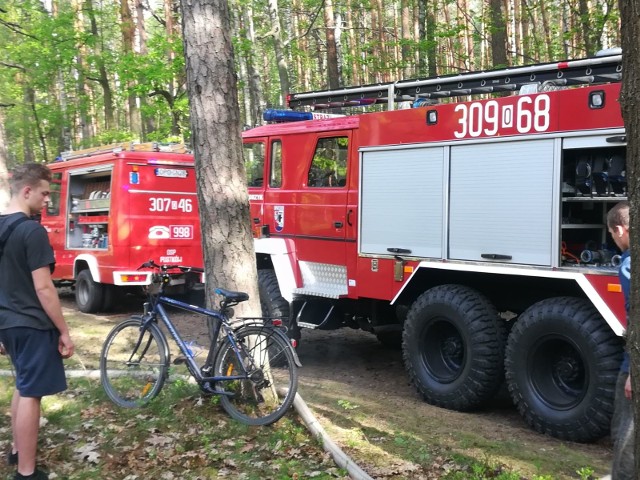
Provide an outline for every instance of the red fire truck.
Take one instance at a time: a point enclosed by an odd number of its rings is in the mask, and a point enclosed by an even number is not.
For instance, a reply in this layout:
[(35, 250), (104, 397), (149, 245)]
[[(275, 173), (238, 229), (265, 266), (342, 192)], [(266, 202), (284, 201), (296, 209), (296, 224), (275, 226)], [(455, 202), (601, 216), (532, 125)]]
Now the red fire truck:
[[(151, 259), (167, 264), (179, 264), (199, 267), (203, 265), (193, 157), (184, 153), (184, 146), (160, 147), (156, 144), (125, 144), (84, 150), (63, 155), (60, 161), (49, 165), (53, 173), (51, 202), (42, 213), (41, 222), (48, 232), (56, 257), (56, 266), (53, 276), (57, 284), (74, 283), (77, 306), (83, 313), (109, 309), (117, 294), (133, 287), (150, 284), (150, 273), (136, 270), (143, 263)], [(186, 289), (201, 280), (197, 274), (187, 274), (171, 280), (176, 289)]]
[[(606, 231), (606, 214), (613, 205), (626, 198), (625, 155), (626, 137), (618, 101), (622, 71), (620, 54), (611, 54), (586, 59), (291, 95), (290, 107), (329, 108), (387, 103), (387, 110), (318, 120), (302, 111), (292, 113), (310, 120), (286, 123), (288, 112), (269, 112), (273, 123), (244, 132), (243, 137), (263, 309), (289, 315), (291, 333), (299, 339), (300, 328), (332, 329), (347, 326), (371, 331), (384, 343), (401, 344), (409, 379), (428, 403), (456, 410), (471, 410), (489, 402), (504, 382), (525, 421), (539, 432), (574, 441), (591, 441), (608, 433), (626, 320), (617, 268), (620, 254)], [(397, 102), (410, 102), (418, 108), (394, 109)], [(344, 352), (343, 362), (348, 366), (350, 352)]]

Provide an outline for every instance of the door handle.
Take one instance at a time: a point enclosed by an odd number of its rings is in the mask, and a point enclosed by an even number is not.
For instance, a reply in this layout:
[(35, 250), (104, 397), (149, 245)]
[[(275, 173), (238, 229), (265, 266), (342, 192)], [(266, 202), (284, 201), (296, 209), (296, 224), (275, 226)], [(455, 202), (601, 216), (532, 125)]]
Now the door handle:
[(336, 228), (342, 228), (343, 226), (343, 222), (338, 221), (334, 222), (335, 229)]
[(351, 217), (353, 213), (353, 210), (351, 209), (349, 209), (347, 213), (347, 223), (349, 226), (353, 226), (353, 224), (351, 220)]
[(253, 223), (255, 224), (259, 224), (260, 222), (260, 218), (256, 217), (253, 218)]

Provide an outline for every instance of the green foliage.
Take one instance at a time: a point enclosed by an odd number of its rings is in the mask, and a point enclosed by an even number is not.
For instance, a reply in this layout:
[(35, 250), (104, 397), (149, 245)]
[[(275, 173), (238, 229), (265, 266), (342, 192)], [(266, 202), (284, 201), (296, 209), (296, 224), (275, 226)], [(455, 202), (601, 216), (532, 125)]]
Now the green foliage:
[[(71, 0), (55, 0), (56, 12), (48, 11), (43, 0), (0, 0), (0, 97), (8, 142), (9, 164), (29, 160), (51, 160), (58, 151), (129, 137), (160, 141), (170, 136), (190, 138), (184, 55), (178, 11), (173, 13), (174, 32), (168, 33), (162, 4), (144, 8), (146, 42), (143, 51), (127, 52), (123, 44), (119, 0), (82, 0), (82, 10), (77, 13)], [(462, 12), (460, 4), (452, 0), (409, 4), (411, 28), (408, 40), (400, 28), (398, 2), (384, 5), (370, 0), (338, 0), (333, 2), (335, 18), (341, 20), (339, 65), (344, 86), (403, 77), (407, 71), (423, 76), (427, 64), (438, 66), (438, 74), (454, 73), (466, 69), (490, 68), (490, 40), (495, 28), (488, 20), (487, 8), (471, 1)], [(244, 102), (251, 84), (243, 70), (250, 61), (260, 78), (261, 99), (269, 106), (283, 107), (273, 36), (277, 29), (281, 36), (292, 92), (327, 88), (327, 52), (323, 5), (316, 0), (279, 1), (280, 25), (271, 24), (268, 0), (232, 0), (230, 11), (234, 28), (231, 34), (239, 76), (238, 81), (240, 100)], [(580, 4), (555, 1), (524, 4), (520, 20), (511, 17), (514, 8), (508, 8), (506, 21), (516, 27), (507, 47), (510, 63), (518, 64), (592, 55), (601, 47), (619, 44), (619, 11), (616, 4), (605, 0), (590, 1), (586, 12), (579, 11)], [(425, 21), (426, 36), (418, 37), (416, 13), (422, 8), (433, 16), (435, 27)], [(131, 99), (138, 103), (142, 127), (130, 122), (127, 110)], [(521, 19), (524, 23), (522, 46), (514, 45)], [(114, 122), (108, 125), (112, 107)], [(255, 32), (255, 41), (250, 38), (249, 31)], [(415, 65), (419, 55), (422, 65)]]
[[(107, 401), (98, 382), (84, 379), (70, 379), (70, 389), (59, 395), (44, 398), (43, 417), (45, 421), (39, 436), (47, 447), (39, 450), (39, 458), (57, 478), (76, 480), (103, 478), (124, 478), (134, 473), (145, 478), (175, 478), (186, 479), (227, 477), (259, 480), (265, 478), (310, 478), (309, 472), (314, 472), (313, 478), (327, 480), (345, 475), (322, 450), (316, 442), (294, 416), (286, 417), (269, 428), (250, 427), (231, 420), (219, 406), (200, 398), (197, 387), (184, 382), (172, 382), (165, 386), (161, 395), (145, 409), (119, 409)], [(13, 378), (0, 377), (0, 411), (8, 411), (11, 399)], [(0, 445), (8, 446), (11, 434), (10, 428), (0, 427)], [(7, 478), (11, 470), (3, 462), (0, 466), (0, 477)]]
[(121, 142), (124, 142), (132, 140), (136, 140), (135, 136), (132, 132), (121, 130), (106, 130), (97, 135), (90, 144), (82, 146), (86, 147), (104, 145)]
[(347, 400), (338, 400), (338, 405), (345, 410), (354, 410), (358, 408), (360, 406), (353, 404)]

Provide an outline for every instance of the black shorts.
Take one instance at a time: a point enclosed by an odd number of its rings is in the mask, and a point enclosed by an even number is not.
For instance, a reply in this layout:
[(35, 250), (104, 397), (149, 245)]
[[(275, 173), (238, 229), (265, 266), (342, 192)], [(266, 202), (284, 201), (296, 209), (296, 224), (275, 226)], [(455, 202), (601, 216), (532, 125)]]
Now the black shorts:
[(58, 349), (59, 339), (59, 332), (53, 329), (49, 330), (41, 330), (24, 327), (15, 327), (7, 329), (0, 330), (0, 340), (3, 344), (11, 360), (16, 372), (16, 388), (22, 397), (32, 397), (37, 398), (58, 393), (65, 390), (67, 386), (63, 361)]

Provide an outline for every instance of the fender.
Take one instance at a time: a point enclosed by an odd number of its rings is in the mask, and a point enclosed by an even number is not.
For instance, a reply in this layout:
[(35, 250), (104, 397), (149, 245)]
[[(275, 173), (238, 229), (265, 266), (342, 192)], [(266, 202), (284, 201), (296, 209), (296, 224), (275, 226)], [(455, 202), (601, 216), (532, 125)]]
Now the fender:
[(93, 281), (99, 283), (101, 282), (101, 277), (98, 264), (98, 261), (94, 255), (90, 254), (79, 254), (74, 260), (74, 265), (73, 269), (75, 278), (79, 272), (78, 267), (77, 269), (78, 262), (82, 261), (86, 262), (90, 271)]
[(604, 299), (598, 287), (604, 288), (611, 292), (619, 292), (619, 284), (617, 276), (597, 275), (603, 279), (611, 278), (609, 285), (603, 287), (595, 282), (585, 273), (569, 271), (545, 270), (538, 268), (528, 268), (515, 266), (495, 265), (484, 265), (435, 261), (421, 261), (414, 269), (411, 275), (390, 303), (395, 304), (421, 269), (433, 270), (434, 269), (465, 272), (478, 272), (505, 275), (549, 278), (575, 281), (615, 334), (621, 337), (625, 332), (625, 326)]
[(278, 281), (281, 295), (289, 302), (293, 302), (294, 292), (300, 283), (301, 274), (299, 270), (297, 257), (293, 240), (280, 238), (258, 238), (254, 239), (255, 254), (264, 254), (270, 256)]

